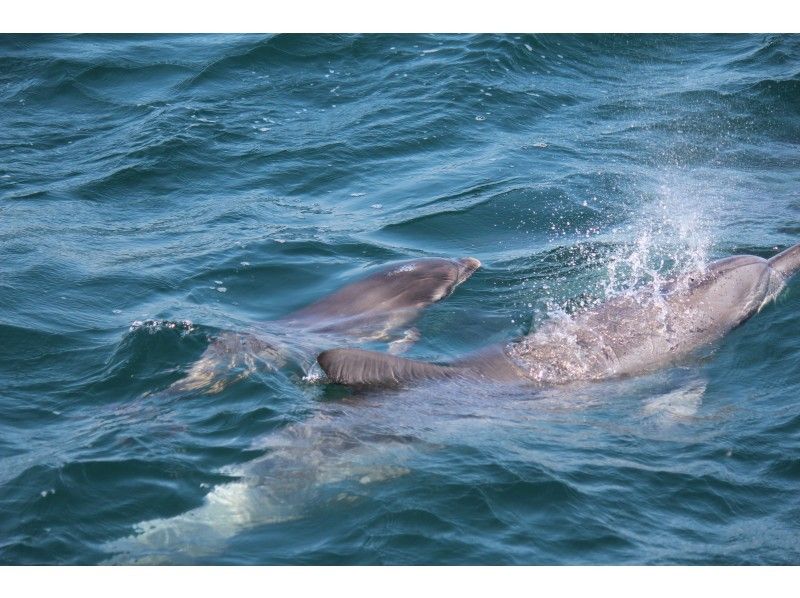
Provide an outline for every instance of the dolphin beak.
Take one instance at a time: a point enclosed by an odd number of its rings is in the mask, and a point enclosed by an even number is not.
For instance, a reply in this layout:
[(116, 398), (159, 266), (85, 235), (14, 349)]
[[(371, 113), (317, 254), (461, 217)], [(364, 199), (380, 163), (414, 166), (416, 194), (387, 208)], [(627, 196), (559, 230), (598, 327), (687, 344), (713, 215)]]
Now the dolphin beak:
[(460, 265), (460, 270), (458, 280), (458, 284), (462, 283), (472, 275), (482, 264), (478, 259), (471, 257), (467, 257), (457, 260)]

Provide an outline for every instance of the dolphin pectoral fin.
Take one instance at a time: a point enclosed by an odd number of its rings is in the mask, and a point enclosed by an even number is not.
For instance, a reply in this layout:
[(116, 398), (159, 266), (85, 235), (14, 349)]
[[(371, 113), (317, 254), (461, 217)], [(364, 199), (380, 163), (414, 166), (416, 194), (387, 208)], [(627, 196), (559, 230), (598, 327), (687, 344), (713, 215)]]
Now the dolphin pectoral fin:
[(442, 379), (456, 377), (461, 374), (461, 369), (457, 367), (421, 362), (375, 352), (358, 349), (332, 349), (318, 354), (317, 361), (332, 383), (352, 386), (387, 385), (398, 385), (406, 382), (429, 379)]
[(415, 343), (419, 340), (421, 336), (419, 331), (415, 326), (404, 331), (403, 336), (390, 342), (388, 348), (388, 353), (391, 355), (398, 355), (406, 351)]
[(770, 267), (779, 272), (787, 279), (791, 277), (800, 270), (800, 244), (797, 244), (774, 256), (768, 260)]
[(663, 423), (668, 422), (674, 423), (680, 421), (687, 421), (694, 417), (701, 406), (707, 385), (707, 381), (703, 379), (691, 380), (685, 385), (650, 399), (646, 402), (642, 410), (642, 414), (647, 417), (655, 418)]

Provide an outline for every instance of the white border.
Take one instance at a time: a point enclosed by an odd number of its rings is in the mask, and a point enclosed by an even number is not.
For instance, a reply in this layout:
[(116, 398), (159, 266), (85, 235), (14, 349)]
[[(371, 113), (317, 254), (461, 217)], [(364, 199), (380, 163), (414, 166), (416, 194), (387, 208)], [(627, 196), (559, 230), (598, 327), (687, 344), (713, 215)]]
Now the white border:
[[(181, 3), (162, 0), (139, 0), (135, 2), (30, 0), (24, 3), (6, 2), (0, 28), (3, 32), (309, 32), (536, 31), (612, 32), (800, 31), (797, 3), (778, 1), (707, 3), (685, 0), (667, 2), (627, 1), (491, 0), (436, 3), (432, 0), (404, 0), (400, 2), (306, 1), (273, 3), (256, 0), (197, 1)], [(2, 567), (3, 585), (9, 595), (54, 595), (65, 592), (83, 597), (140, 597), (146, 590), (169, 596), (214, 596), (260, 594), (313, 595), (360, 597), (477, 596), (493, 598), (550, 594), (650, 598), (680, 595), (747, 596), (784, 596), (797, 591), (798, 568), (611, 567), (401, 568), (390, 567), (290, 568), (142, 568)]]
[(444, 597), (451, 598), (582, 597), (612, 596), (616, 598), (680, 598), (684, 596), (723, 596), (727, 598), (761, 596), (777, 597), (795, 595), (798, 581), (797, 567), (516, 567), (503, 567), (85, 567), (6, 567), (2, 569), (4, 591), (11, 595), (45, 596), (65, 594), (89, 598), (97, 597), (134, 598), (151, 595), (172, 597), (189, 596), (193, 598), (255, 595), (338, 598), (411, 598)]
[(138, 0), (130, 2), (107, 0), (28, 0), (23, 2), (9, 1), (4, 4), (0, 32), (389, 32), (760, 32), (778, 31), (793, 32), (800, 30), (800, 4), (789, 0), (731, 0), (716, 2), (700, 0), (431, 0), (368, 1), (360, 0), (186, 0)]

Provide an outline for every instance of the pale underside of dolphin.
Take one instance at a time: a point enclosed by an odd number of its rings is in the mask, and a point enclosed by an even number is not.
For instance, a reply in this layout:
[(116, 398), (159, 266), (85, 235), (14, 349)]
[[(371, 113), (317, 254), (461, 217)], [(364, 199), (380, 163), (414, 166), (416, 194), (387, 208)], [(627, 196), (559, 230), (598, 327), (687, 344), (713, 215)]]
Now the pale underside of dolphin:
[(424, 258), (403, 262), (385, 267), (300, 310), (296, 311), (253, 332), (223, 332), (217, 335), (184, 377), (170, 387), (171, 391), (191, 391), (218, 392), (231, 383), (248, 376), (258, 369), (275, 369), (289, 361), (313, 363), (313, 357), (321, 347), (341, 345), (350, 341), (371, 341), (390, 340), (399, 329), (404, 332), (390, 343), (390, 352), (399, 353), (419, 337), (413, 328), (403, 329), (414, 321), (422, 309), (449, 296), (456, 287), (472, 275), (481, 265), (477, 259), (467, 257), (462, 259)]
[(800, 248), (799, 244), (769, 259), (748, 255), (739, 255), (712, 262), (701, 270), (682, 274), (667, 284), (616, 297), (583, 312), (550, 320), (532, 334), (510, 343), (494, 345), (447, 364), (427, 363), (360, 349), (337, 348), (319, 353), (318, 362), (331, 382), (353, 386), (398, 385), (424, 380), (456, 378), (519, 382), (545, 386), (642, 374), (684, 359), (696, 350), (717, 340), (755, 314), (784, 288), (786, 281), (800, 269)]

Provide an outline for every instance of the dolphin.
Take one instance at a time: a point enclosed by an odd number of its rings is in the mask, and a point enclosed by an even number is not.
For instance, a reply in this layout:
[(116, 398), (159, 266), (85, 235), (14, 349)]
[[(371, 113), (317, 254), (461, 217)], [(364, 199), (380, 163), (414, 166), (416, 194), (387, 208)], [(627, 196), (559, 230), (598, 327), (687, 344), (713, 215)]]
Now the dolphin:
[[(364, 438), (347, 436), (339, 428), (337, 418), (342, 405), (321, 406), (313, 422), (293, 425), (253, 444), (254, 449), (270, 451), (249, 463), (222, 469), (221, 473), (236, 479), (210, 490), (201, 506), (176, 516), (137, 523), (134, 534), (107, 543), (103, 548), (114, 556), (112, 562), (162, 563), (217, 554), (231, 537), (244, 530), (265, 523), (288, 520), (297, 517), (299, 508), (331, 485), (354, 477), (362, 485), (408, 473), (401, 465), (374, 463), (376, 457)], [(214, 340), (184, 378), (171, 385), (170, 391), (202, 390), (215, 393), (260, 365), (274, 368), (288, 353), (295, 357), (305, 351), (313, 358), (319, 345), (344, 339), (377, 340), (390, 339), (392, 332), (412, 322), (422, 309), (447, 297), (482, 265), (478, 259), (468, 257), (459, 259), (423, 258), (390, 265), (272, 323), (270, 332), (245, 333), (224, 332)], [(383, 449), (404, 452), (405, 442), (401, 439), (384, 443)], [(355, 408), (351, 419), (358, 421), (365, 413)]]
[(710, 263), (703, 269), (682, 274), (663, 284), (641, 289), (635, 293), (617, 296), (599, 305), (571, 316), (552, 318), (531, 334), (506, 344), (493, 345), (446, 364), (427, 363), (360, 349), (337, 348), (321, 352), (316, 359), (331, 382), (350, 386), (399, 385), (421, 380), (460, 378), (529, 383), (539, 386), (551, 386), (577, 381), (590, 381), (643, 374), (684, 359), (698, 349), (716, 341), (751, 317), (780, 293), (789, 278), (800, 269), (800, 243), (768, 259), (750, 255), (737, 255)]
[[(332, 349), (319, 354), (319, 361), (331, 380), (347, 384), (402, 384), (425, 380), (454, 379), (455, 386), (443, 385), (434, 398), (403, 389), (320, 403), (311, 419), (294, 423), (254, 442), (252, 448), (266, 452), (251, 461), (224, 468), (221, 472), (232, 479), (209, 490), (200, 506), (177, 515), (137, 523), (133, 534), (107, 542), (103, 547), (111, 563), (152, 563), (214, 562), (234, 536), (261, 525), (298, 519), (314, 508), (359, 500), (359, 488), (409, 474), (417, 456), (468, 430), (479, 435), (496, 417), (497, 402), (487, 402), (487, 395), (504, 401), (514, 416), (498, 424), (510, 431), (529, 414), (528, 386), (507, 386), (508, 382), (547, 386), (579, 379), (590, 380), (644, 372), (689, 354), (694, 348), (718, 338), (749, 317), (779, 293), (788, 278), (800, 268), (800, 244), (767, 261), (753, 256), (737, 256), (714, 262), (701, 271), (683, 274), (670, 282), (610, 301), (569, 318), (554, 319), (527, 337), (511, 343), (492, 346), (447, 365), (431, 364), (355, 349)], [(412, 303), (422, 307), (439, 294), (417, 302), (396, 298), (388, 301), (392, 308), (368, 325), (360, 319), (376, 301), (357, 303), (372, 288), (369, 277), (283, 319), (290, 325), (314, 327), (324, 334), (372, 334), (410, 316), (400, 306)], [(666, 408), (680, 417), (691, 413), (704, 387), (696, 385), (661, 396), (647, 407), (645, 416), (657, 415)], [(458, 262), (467, 269), (460, 275), (457, 266), (442, 264), (449, 280), (440, 289), (442, 299), (468, 270), (479, 267), (476, 259), (467, 258)], [(372, 280), (392, 285), (384, 276), (427, 272), (412, 262), (379, 271)], [(458, 381), (486, 380), (485, 392), (463, 393)], [(524, 397), (524, 412), (514, 411), (514, 403)], [(403, 295), (403, 284), (397, 284), (394, 296)], [(416, 278), (409, 276), (404, 283), (413, 284)], [(512, 391), (496, 393), (500, 386)]]
[(378, 340), (386, 337), (390, 331), (406, 325), (416, 317), (421, 309), (448, 296), (480, 267), (480, 261), (470, 256), (457, 260), (438, 258), (423, 258), (387, 267), (283, 318), (283, 323), (317, 332), (343, 334), (365, 340)]
[[(313, 362), (313, 357), (320, 347), (331, 346), (352, 340), (365, 341), (389, 340), (394, 332), (411, 323), (422, 309), (447, 297), (480, 267), (480, 260), (469, 257), (458, 259), (422, 258), (389, 265), (301, 309), (249, 332), (220, 332), (183, 378), (168, 387), (171, 392), (203, 390), (208, 393), (218, 392), (234, 381), (246, 377), (258, 368), (273, 369), (289, 362)], [(390, 352), (400, 352), (419, 337), (415, 329), (407, 329), (404, 335), (390, 343)]]

